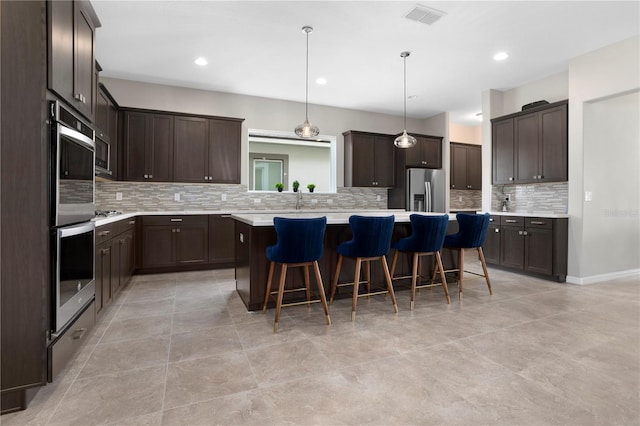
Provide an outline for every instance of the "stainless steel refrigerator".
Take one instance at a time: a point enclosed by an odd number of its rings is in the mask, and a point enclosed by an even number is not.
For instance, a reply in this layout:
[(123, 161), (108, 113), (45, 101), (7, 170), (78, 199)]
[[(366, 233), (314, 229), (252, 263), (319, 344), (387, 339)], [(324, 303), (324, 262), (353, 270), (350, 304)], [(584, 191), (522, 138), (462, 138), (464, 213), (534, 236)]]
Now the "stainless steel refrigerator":
[(440, 212), (445, 213), (446, 209), (445, 196), (445, 171), (441, 169), (408, 168), (406, 172), (406, 211)]

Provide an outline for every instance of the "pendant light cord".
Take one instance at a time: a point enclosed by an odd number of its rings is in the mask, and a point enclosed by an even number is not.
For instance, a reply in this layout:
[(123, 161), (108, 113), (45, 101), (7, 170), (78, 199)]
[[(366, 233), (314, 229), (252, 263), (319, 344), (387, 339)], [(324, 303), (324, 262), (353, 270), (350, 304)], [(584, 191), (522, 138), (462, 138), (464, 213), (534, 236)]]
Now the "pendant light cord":
[(403, 57), (404, 71), (404, 129), (406, 133), (406, 98), (407, 100), (406, 91), (406, 56)]
[(308, 85), (309, 79), (308, 74), (309, 66), (308, 68), (309, 56), (309, 50), (308, 45), (309, 31), (305, 31), (306, 33), (306, 79), (305, 100), (305, 121), (308, 121)]

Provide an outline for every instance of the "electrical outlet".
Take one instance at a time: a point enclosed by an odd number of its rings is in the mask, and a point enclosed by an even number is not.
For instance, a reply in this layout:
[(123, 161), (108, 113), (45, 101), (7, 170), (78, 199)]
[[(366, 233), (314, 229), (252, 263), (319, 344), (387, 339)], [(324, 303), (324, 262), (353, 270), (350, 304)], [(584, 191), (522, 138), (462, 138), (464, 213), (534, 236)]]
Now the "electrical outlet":
[(311, 199), (311, 204), (317, 204), (318, 202), (318, 200), (316, 199)]
[(116, 193), (115, 197), (116, 201), (120, 201), (123, 199), (123, 195), (122, 192), (116, 192)]
[(511, 195), (509, 194), (504, 194), (504, 200), (508, 202), (510, 202), (511, 198)]
[(333, 204), (333, 200), (331, 199), (327, 199), (327, 204)]
[(174, 200), (176, 201), (180, 201), (181, 197), (180, 198), (180, 193), (175, 193), (174, 196)]
[(592, 191), (585, 191), (584, 195), (585, 199), (585, 202), (591, 202), (593, 200), (593, 196)]
[(259, 198), (255, 198), (254, 200), (254, 204), (259, 204), (261, 203), (261, 199)]
[(227, 194), (223, 193), (222, 195), (221, 193), (221, 201), (226, 201), (227, 199)]
[(377, 197), (376, 201), (381, 201), (381, 196), (379, 195), (377, 195)]

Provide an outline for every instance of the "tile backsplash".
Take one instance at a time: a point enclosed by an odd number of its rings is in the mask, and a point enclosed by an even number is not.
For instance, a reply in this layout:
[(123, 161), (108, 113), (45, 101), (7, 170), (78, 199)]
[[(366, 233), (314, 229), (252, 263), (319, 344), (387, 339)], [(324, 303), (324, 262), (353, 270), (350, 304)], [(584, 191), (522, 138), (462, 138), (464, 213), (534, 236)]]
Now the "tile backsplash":
[(467, 209), (473, 209), (482, 210), (482, 190), (462, 190), (450, 189), (450, 210)]
[[(242, 210), (285, 210), (294, 209), (296, 204), (296, 194), (289, 192), (248, 192), (245, 185), (171, 183), (130, 182), (125, 181), (97, 181), (96, 186), (96, 210), (115, 210), (124, 212), (147, 211), (174, 211), (219, 210), (231, 211)], [(332, 209), (387, 209), (387, 188), (344, 187), (338, 189), (336, 194), (303, 192), (302, 201), (302, 210)], [(118, 193), (121, 194), (122, 200), (116, 200)], [(175, 200), (178, 193), (179, 201)]]
[(509, 194), (511, 199), (508, 205), (508, 211), (515, 212), (545, 212), (562, 214), (567, 213), (568, 205), (568, 182), (559, 182), (555, 183), (544, 183), (520, 185), (492, 185), (492, 211), (501, 211), (504, 199), (504, 194)]

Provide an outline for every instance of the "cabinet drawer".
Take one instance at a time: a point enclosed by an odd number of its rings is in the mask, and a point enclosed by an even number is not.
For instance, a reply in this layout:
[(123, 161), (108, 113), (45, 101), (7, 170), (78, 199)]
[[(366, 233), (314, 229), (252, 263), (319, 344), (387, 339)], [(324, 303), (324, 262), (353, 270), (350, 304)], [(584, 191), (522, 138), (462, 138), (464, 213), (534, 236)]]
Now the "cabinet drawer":
[(113, 223), (113, 235), (118, 235), (127, 231), (135, 229), (136, 219), (137, 218), (133, 217), (132, 218), (124, 219), (117, 222)]
[(165, 215), (161, 216), (143, 216), (143, 226), (154, 225), (173, 225), (178, 226), (182, 224), (187, 225), (200, 224), (204, 224), (208, 223), (208, 216), (200, 215)]
[(113, 227), (113, 223), (100, 226), (95, 229), (95, 244), (97, 245), (109, 240), (115, 235)]
[(525, 227), (528, 228), (533, 228), (552, 229), (553, 225), (553, 220), (548, 218), (537, 218), (533, 217), (535, 218), (526, 218), (525, 223)]
[(70, 327), (49, 347), (49, 355), (48, 359), (49, 365), (49, 380), (52, 381), (74, 355), (80, 346), (84, 343), (95, 323), (95, 311), (94, 302), (92, 302)]
[(501, 226), (522, 227), (524, 227), (525, 219), (524, 217), (516, 216), (501, 216)]

